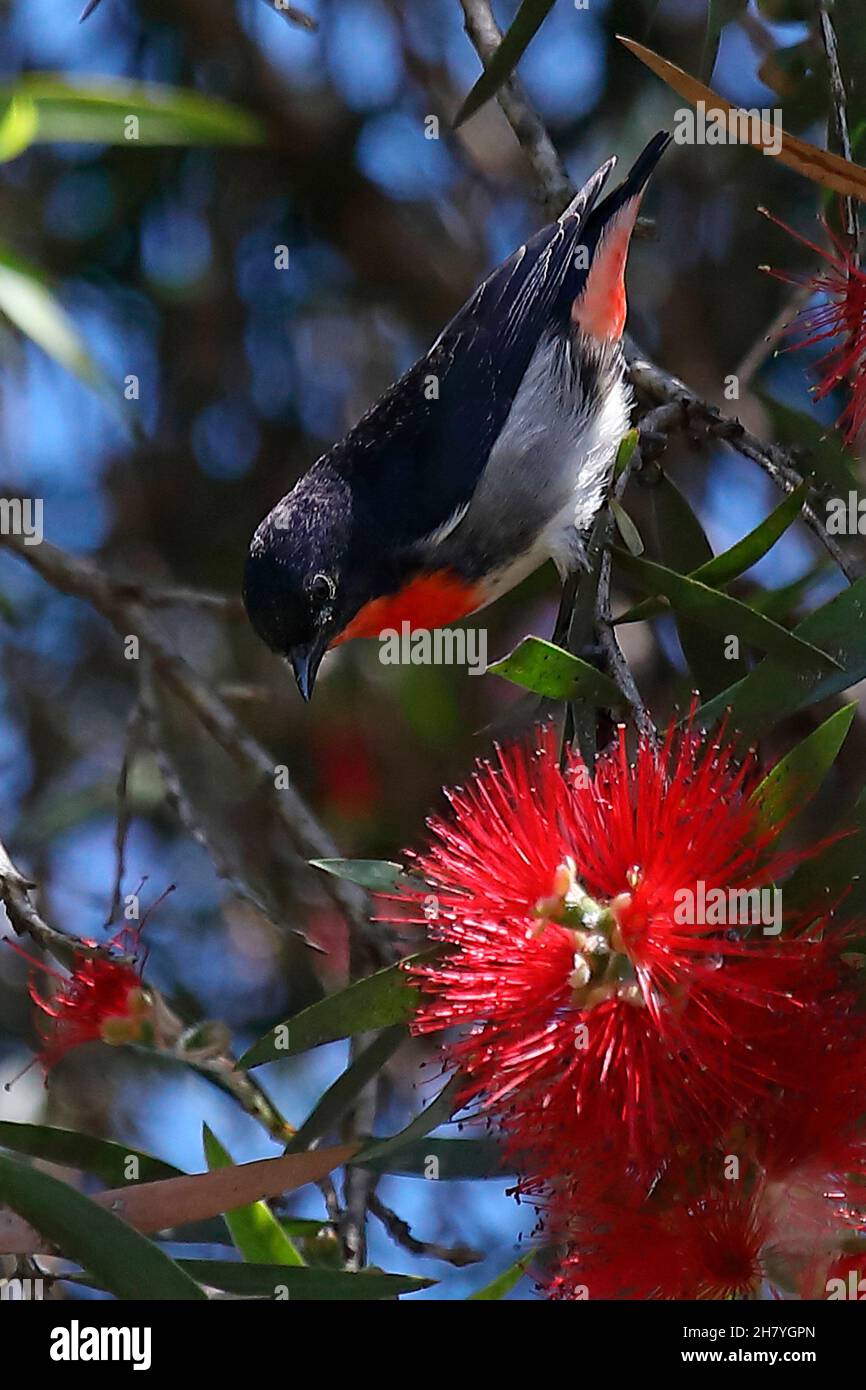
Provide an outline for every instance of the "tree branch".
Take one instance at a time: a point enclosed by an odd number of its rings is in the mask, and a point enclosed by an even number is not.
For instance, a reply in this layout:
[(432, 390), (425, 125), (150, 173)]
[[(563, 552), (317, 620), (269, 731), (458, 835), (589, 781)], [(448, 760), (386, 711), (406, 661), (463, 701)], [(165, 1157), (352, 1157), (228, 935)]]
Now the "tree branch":
[[(633, 344), (627, 350), (630, 377), (633, 384), (657, 409), (652, 412), (652, 431), (658, 436), (664, 436), (698, 422), (710, 436), (723, 441), (757, 464), (783, 492), (790, 493), (804, 480), (789, 452), (779, 445), (766, 443), (746, 429), (737, 419), (723, 415), (717, 408), (698, 396), (680, 380), (662, 369), (645, 357)], [(831, 536), (811, 504), (806, 504), (801, 515), (850, 583), (860, 576), (861, 566), (843, 551), (835, 538)], [(642, 431), (646, 428), (648, 416), (644, 415)]]
[[(121, 635), (136, 634), (158, 677), (187, 707), (216, 742), (271, 800), (288, 833), (289, 843), (301, 859), (339, 857), (336, 845), (292, 785), (275, 791), (273, 761), (264, 748), (242, 727), (233, 713), (169, 645), (147, 608), (129, 599), (123, 582), (116, 584), (93, 563), (74, 557), (45, 541), (38, 546), (25, 545), (22, 537), (0, 534), (0, 545), (14, 551), (57, 590), (85, 600), (107, 618)], [(317, 880), (345, 915), (352, 935), (359, 940), (371, 965), (391, 961), (392, 954), (370, 923), (366, 895), (350, 882), (324, 875)]]
[[(573, 198), (576, 190), (544, 125), (530, 103), (518, 78), (512, 76), (498, 91), (497, 100), (532, 168), (546, 207), (554, 216), (558, 216)], [(464, 26), (467, 34), (483, 63), (487, 65), (503, 39), (488, 0), (460, 0), (464, 15)]]
[(4, 845), (0, 841), (0, 900), (5, 908), (9, 922), (18, 935), (27, 935), (37, 944), (63, 963), (69, 965), (74, 955), (85, 958), (94, 958), (110, 954), (113, 960), (130, 964), (129, 959), (103, 946), (89, 945), (49, 925), (34, 906), (30, 895), (37, 885), (21, 874), (9, 856)]
[(369, 1199), (369, 1209), (379, 1220), (393, 1240), (414, 1255), (441, 1260), (460, 1268), (481, 1261), (484, 1257), (481, 1253), (466, 1245), (445, 1246), (436, 1242), (423, 1241), (414, 1236), (408, 1223), (393, 1210), (384, 1204), (379, 1197), (374, 1194)]

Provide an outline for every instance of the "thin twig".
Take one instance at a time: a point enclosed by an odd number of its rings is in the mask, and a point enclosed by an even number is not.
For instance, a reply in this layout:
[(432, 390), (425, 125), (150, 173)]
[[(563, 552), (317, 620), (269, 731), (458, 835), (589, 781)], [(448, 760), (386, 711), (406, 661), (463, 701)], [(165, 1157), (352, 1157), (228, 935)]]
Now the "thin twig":
[(448, 1247), (437, 1242), (423, 1241), (414, 1236), (408, 1223), (392, 1209), (384, 1204), (375, 1193), (369, 1200), (369, 1209), (379, 1220), (393, 1240), (412, 1254), (444, 1261), (460, 1268), (479, 1262), (485, 1257), (473, 1248), (463, 1244)]
[[(739, 420), (723, 415), (718, 408), (699, 397), (679, 379), (661, 369), (632, 346), (627, 352), (631, 382), (654, 406), (669, 406), (670, 428), (682, 428), (693, 423), (700, 424), (710, 436), (727, 443), (737, 451), (757, 464), (783, 492), (790, 493), (803, 482), (803, 478), (790, 453), (779, 445), (766, 443), (746, 429)], [(861, 567), (842, 550), (835, 538), (831, 536), (811, 504), (803, 507), (802, 517), (849, 581), (859, 578)], [(660, 416), (656, 415), (656, 430), (658, 434)]]
[[(547, 209), (556, 217), (561, 213), (574, 196), (576, 190), (544, 125), (530, 103), (518, 78), (511, 76), (497, 91), (497, 100), (533, 170)], [(488, 0), (460, 0), (464, 15), (465, 30), (483, 63), (488, 64), (502, 41), (502, 35)]]
[(206, 609), (232, 620), (239, 620), (245, 617), (243, 605), (239, 597), (179, 586), (160, 587), (156, 585), (152, 586), (134, 580), (117, 579), (112, 582), (118, 597), (151, 608), (182, 606)]
[(140, 691), (131, 709), (127, 724), (124, 754), (118, 778), (116, 791), (117, 807), (114, 842), (115, 858), (115, 872), (108, 914), (104, 924), (106, 928), (113, 923), (120, 908), (125, 867), (125, 853), (129, 829), (132, 819), (132, 810), (129, 798), (129, 780), (131, 771), (138, 756), (144, 727), (144, 712)]
[[(845, 85), (841, 71), (835, 31), (825, 0), (819, 0), (819, 16), (822, 39), (828, 63), (830, 80), (830, 91), (833, 107), (833, 123), (841, 154), (847, 161), (852, 162), (852, 151), (847, 114), (847, 99)], [(859, 217), (857, 204), (851, 196), (844, 196), (841, 200), (843, 210), (844, 230), (855, 263), (859, 263), (859, 246), (860, 238)]]
[(30, 896), (37, 885), (19, 872), (0, 841), (0, 898), (11, 926), (18, 935), (27, 935), (37, 944), (67, 966), (75, 955), (80, 958), (94, 958), (110, 955), (113, 960), (131, 965), (132, 961), (105, 945), (99, 946), (84, 942), (49, 925), (37, 910)]

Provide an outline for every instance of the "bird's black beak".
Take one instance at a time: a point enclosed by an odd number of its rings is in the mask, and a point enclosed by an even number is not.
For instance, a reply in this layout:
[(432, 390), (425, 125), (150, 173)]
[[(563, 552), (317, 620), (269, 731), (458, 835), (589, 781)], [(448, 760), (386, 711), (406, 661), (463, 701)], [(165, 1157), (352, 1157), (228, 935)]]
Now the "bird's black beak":
[(306, 703), (311, 700), (315, 684), (316, 676), (327, 646), (327, 640), (316, 638), (311, 643), (291, 649), (288, 653), (288, 659), (292, 667), (300, 694)]

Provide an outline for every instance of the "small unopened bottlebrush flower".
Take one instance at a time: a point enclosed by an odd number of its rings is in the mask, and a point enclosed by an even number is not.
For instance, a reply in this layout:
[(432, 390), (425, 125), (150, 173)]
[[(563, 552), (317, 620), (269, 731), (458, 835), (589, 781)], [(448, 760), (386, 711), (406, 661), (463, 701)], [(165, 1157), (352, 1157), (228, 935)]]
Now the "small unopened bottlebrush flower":
[(818, 245), (762, 209), (768, 217), (822, 259), (822, 268), (811, 275), (795, 275), (764, 267), (778, 278), (812, 291), (820, 303), (809, 305), (801, 311), (793, 330), (798, 335), (790, 346), (795, 350), (826, 344), (826, 350), (818, 362), (818, 382), (814, 389), (815, 400), (821, 400), (840, 386), (848, 391), (848, 399), (837, 423), (849, 445), (855, 443), (866, 422), (866, 277), (853, 251), (842, 242), (824, 220), (823, 225), (830, 243), (829, 249)]
[[(55, 986), (49, 994), (42, 993), (34, 978), (28, 990), (38, 1010), (38, 1030), (41, 1041), (38, 1058), (45, 1071), (49, 1071), (70, 1051), (88, 1042), (99, 1040), (114, 1045), (144, 1040), (150, 1036), (153, 1013), (153, 998), (142, 983), (141, 972), (137, 959), (140, 949), (140, 934), (137, 929), (126, 927), (111, 940), (110, 946), (124, 956), (117, 960), (109, 954), (93, 955), (75, 951), (71, 971), (67, 975), (15, 948), (30, 961), (34, 969), (52, 980)], [(86, 939), (84, 946), (93, 947), (96, 943)]]
[(781, 826), (767, 825), (752, 795), (756, 772), (750, 758), (738, 765), (725, 741), (688, 729), (670, 732), (661, 748), (643, 736), (630, 762), (624, 728), (590, 774), (573, 751), (562, 771), (552, 731), (540, 731), (537, 744), (500, 751), (499, 766), (481, 765), (467, 788), (450, 792), (451, 816), (432, 820), (433, 845), (411, 865), (437, 897), (430, 933), (450, 949), (432, 964), (411, 968), (422, 995), (414, 1024), (417, 1034), (460, 1029), (444, 1053), (463, 1079), (460, 1100), (497, 1119), (527, 1190), (565, 1183), (588, 1194), (628, 1169), (647, 1183), (679, 1147), (714, 1142), (755, 1099), (783, 1081), (783, 1066), (796, 1064), (776, 1043), (792, 1015), (806, 1016), (812, 996), (796, 997), (813, 944), (804, 934), (771, 940), (709, 908), (721, 896), (771, 886), (796, 858), (777, 852)]

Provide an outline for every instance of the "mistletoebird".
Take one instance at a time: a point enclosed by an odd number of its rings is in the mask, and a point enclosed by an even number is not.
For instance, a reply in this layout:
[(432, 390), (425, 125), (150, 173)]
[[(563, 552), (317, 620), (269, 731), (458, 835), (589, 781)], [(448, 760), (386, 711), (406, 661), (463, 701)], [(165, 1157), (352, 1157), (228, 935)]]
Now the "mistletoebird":
[(266, 645), (290, 661), (302, 696), (309, 701), (326, 650), (352, 637), (376, 637), (385, 629), (429, 629), (453, 623), (498, 598), (550, 558), (564, 577), (584, 561), (584, 539), (604, 499), (619, 443), (628, 428), (631, 400), (621, 343), (626, 315), (624, 275), (629, 245), (645, 185), (671, 137), (662, 131), (649, 142), (621, 184), (599, 200), (616, 159), (611, 158), (587, 181), (558, 220), (535, 234), (482, 283), (429, 349), (341, 440), (319, 458), (263, 520), (252, 539), (245, 567), (244, 600), (251, 623)]

